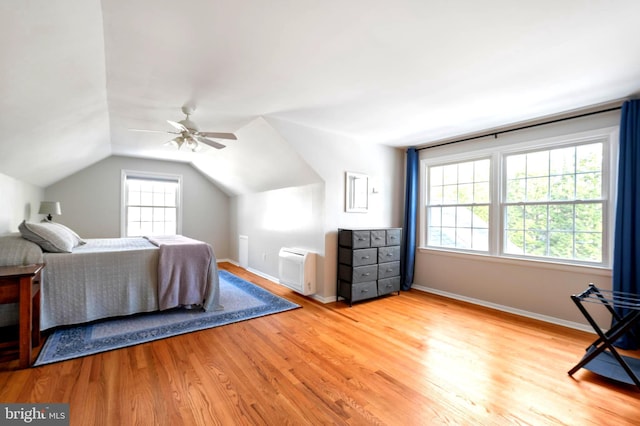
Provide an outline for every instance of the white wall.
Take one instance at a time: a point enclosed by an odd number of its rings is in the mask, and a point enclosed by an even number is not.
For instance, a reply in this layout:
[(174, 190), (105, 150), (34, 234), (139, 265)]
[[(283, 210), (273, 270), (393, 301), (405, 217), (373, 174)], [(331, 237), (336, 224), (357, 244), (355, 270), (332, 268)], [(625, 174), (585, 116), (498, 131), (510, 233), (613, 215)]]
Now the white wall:
[[(318, 298), (326, 302), (335, 301), (337, 266), (337, 228), (393, 227), (400, 227), (402, 222), (404, 195), (403, 191), (404, 151), (386, 146), (361, 143), (344, 136), (283, 121), (270, 118), (266, 119), (290, 144), (324, 181), (323, 226), (318, 230), (323, 240), (323, 249), (318, 260)], [(376, 184), (379, 193), (369, 195), (370, 205), (369, 213), (345, 213), (345, 173), (348, 171), (367, 174)]]
[(15, 179), (9, 176), (0, 173), (0, 234), (18, 231), (18, 225), (24, 220), (32, 220), (35, 218), (41, 218), (37, 214), (39, 207), (39, 203), (43, 200), (44, 190), (38, 187)]
[[(569, 266), (540, 262), (528, 262), (513, 260), (490, 258), (475, 255), (451, 254), (435, 250), (419, 249), (416, 254), (416, 264), (414, 286), (426, 288), (456, 297), (471, 299), (476, 302), (560, 323), (579, 327), (586, 322), (570, 298), (571, 294), (579, 293), (592, 282), (606, 289), (611, 289), (611, 269), (603, 268)], [(615, 126), (619, 126), (619, 112), (611, 112), (500, 136), (496, 143), (514, 143)], [(449, 153), (453, 150), (464, 150), (478, 145), (479, 141), (472, 141), (446, 147), (421, 150), (421, 157)], [(604, 327), (609, 325), (610, 317), (601, 309), (595, 313)]]
[(183, 180), (183, 213), (182, 234), (210, 243), (213, 246), (217, 259), (229, 258), (229, 197), (190, 165), (183, 163), (160, 161), (118, 156), (111, 156), (46, 188), (45, 197), (49, 200), (62, 202), (62, 215), (53, 219), (72, 228), (82, 236), (88, 238), (105, 238), (120, 237), (121, 169), (182, 175)]
[(237, 219), (232, 226), (233, 231), (231, 245), (237, 254), (239, 235), (248, 236), (248, 268), (276, 278), (278, 277), (278, 254), (281, 247), (292, 247), (303, 248), (320, 254), (324, 252), (323, 226), (324, 220), (324, 183), (279, 189), (235, 197), (232, 201), (233, 216)]

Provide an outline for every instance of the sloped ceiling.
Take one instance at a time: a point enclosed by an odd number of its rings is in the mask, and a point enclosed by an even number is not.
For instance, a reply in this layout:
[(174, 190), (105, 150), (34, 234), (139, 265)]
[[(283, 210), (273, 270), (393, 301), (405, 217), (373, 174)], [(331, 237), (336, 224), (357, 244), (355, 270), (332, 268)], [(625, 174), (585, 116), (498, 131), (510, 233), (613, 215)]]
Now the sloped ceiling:
[[(0, 173), (44, 187), (109, 155), (116, 154), (190, 162), (232, 193), (263, 190), (266, 182), (281, 184), (281, 176), (269, 176), (269, 165), (285, 154), (279, 149), (255, 151), (257, 146), (285, 146), (262, 117), (271, 117), (329, 131), (357, 141), (403, 147), (461, 135), (630, 97), (640, 93), (640, 2), (636, 0), (542, 0), (523, 2), (500, 0), (472, 2), (353, 0), (349, 1), (145, 0), (30, 0), (0, 3)], [(236, 132), (240, 138), (219, 152), (211, 149), (201, 155), (176, 151), (162, 144), (171, 138), (159, 133), (131, 132), (130, 128), (172, 130), (165, 120), (182, 120), (180, 107), (189, 101), (198, 107), (192, 118), (202, 130)], [(302, 167), (296, 176), (304, 182), (312, 173)], [(222, 163), (244, 158), (244, 167)]]
[(224, 149), (219, 151), (211, 150), (205, 153), (195, 155), (192, 162), (195, 167), (209, 177), (224, 191), (229, 195), (251, 193), (321, 182), (321, 179), (289, 145), (277, 131), (260, 116), (236, 132), (243, 149)]
[(58, 180), (109, 155), (111, 151), (107, 96), (102, 14), (99, 1), (50, 1), (0, 2), (0, 173), (40, 186), (45, 186)]

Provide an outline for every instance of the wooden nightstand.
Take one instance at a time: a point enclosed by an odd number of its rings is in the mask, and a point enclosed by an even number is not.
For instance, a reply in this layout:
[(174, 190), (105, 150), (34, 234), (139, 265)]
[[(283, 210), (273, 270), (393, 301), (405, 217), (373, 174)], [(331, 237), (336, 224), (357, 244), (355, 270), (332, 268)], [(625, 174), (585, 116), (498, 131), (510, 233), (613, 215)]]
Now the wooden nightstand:
[[(19, 320), (17, 338), (17, 343), (19, 355), (19, 368), (25, 368), (31, 365), (32, 347), (40, 345), (40, 282), (41, 274), (44, 264), (35, 264), (22, 266), (0, 266), (0, 304), (13, 303), (19, 303)], [(16, 340), (0, 343), (0, 348), (6, 349), (15, 346)], [(2, 333), (10, 335), (12, 333)]]

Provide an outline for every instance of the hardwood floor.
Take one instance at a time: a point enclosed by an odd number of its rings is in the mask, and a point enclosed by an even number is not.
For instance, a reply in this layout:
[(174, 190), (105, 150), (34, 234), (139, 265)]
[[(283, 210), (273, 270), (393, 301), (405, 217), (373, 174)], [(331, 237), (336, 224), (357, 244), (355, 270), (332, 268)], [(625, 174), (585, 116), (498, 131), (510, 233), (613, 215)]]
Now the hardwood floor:
[(571, 378), (566, 373), (579, 360), (594, 335), (467, 304), (414, 290), (348, 307), (344, 302), (322, 305), (227, 263), (219, 266), (301, 305), (300, 309), (47, 366), (15, 371), (10, 364), (0, 364), (0, 402), (70, 402), (71, 425), (210, 425), (263, 424), (267, 425), (338, 424), (422, 425), (443, 424), (484, 425), (631, 425), (640, 423), (640, 391), (634, 387), (616, 384), (582, 369)]

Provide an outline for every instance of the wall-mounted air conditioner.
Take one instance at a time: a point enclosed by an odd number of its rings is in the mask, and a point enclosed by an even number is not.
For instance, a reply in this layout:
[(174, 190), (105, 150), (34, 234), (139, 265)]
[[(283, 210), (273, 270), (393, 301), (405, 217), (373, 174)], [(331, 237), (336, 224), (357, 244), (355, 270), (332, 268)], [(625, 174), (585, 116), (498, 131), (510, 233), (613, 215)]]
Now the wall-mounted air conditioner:
[(295, 248), (281, 248), (279, 255), (279, 283), (291, 289), (304, 295), (308, 295), (316, 293), (316, 253), (301, 249)]

